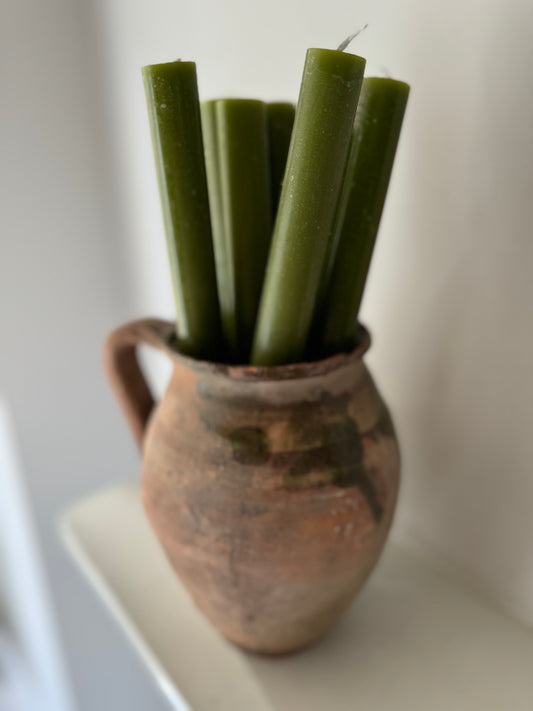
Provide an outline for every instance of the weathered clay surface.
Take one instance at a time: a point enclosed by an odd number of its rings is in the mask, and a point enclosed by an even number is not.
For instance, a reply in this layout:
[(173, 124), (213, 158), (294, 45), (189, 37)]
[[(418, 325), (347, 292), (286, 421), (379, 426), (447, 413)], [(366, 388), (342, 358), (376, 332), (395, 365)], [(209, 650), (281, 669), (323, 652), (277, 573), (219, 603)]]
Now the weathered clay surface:
[[(310, 644), (330, 627), (358, 592), (379, 557), (390, 526), (397, 497), (399, 474), (399, 453), (391, 419), (362, 359), (370, 342), (363, 330), (361, 346), (351, 354), (338, 356), (319, 363), (274, 368), (230, 367), (198, 362), (175, 353), (171, 345), (169, 324), (150, 320), (125, 327), (111, 336), (108, 352), (116, 353), (135, 337), (167, 350), (175, 365), (166, 394), (151, 416), (143, 442), (142, 491), (145, 510), (168, 558), (198, 607), (225, 636), (245, 648), (266, 653), (284, 653)], [(108, 357), (108, 371), (136, 434), (140, 432), (152, 405), (137, 381), (142, 375), (131, 364), (132, 352), (117, 366), (120, 359)], [(143, 392), (140, 405), (125, 396), (130, 386), (133, 393)]]

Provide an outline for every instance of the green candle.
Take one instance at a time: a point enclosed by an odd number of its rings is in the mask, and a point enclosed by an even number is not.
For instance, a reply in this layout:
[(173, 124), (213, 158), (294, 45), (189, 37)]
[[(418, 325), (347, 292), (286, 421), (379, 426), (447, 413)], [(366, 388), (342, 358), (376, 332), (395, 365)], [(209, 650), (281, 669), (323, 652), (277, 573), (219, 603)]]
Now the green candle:
[(229, 334), (232, 356), (242, 362), (247, 361), (249, 357), (258, 306), (271, 237), (271, 215), (270, 182), (266, 109), (262, 101), (239, 99), (216, 101), (216, 117), (224, 229), (231, 285), (229, 289), (233, 303), (234, 325)]
[(354, 129), (353, 160), (349, 176), (349, 195), (340, 236), (326, 292), (325, 300), (316, 314), (317, 324), (315, 332), (323, 353), (327, 355), (354, 347), (358, 313), (387, 191), (410, 87), (402, 82), (386, 78), (366, 78), (363, 83)]
[(225, 240), (218, 144), (216, 113), (216, 101), (208, 101), (201, 104), (201, 116), (210, 211), (218, 294), (223, 332), (228, 350), (230, 344), (236, 345), (235, 318), (235, 303), (227, 245)]
[(274, 219), (276, 213), (284, 175), (285, 171), (295, 115), (295, 106), (290, 103), (277, 102), (267, 104), (268, 131), (270, 159), (272, 208)]
[(220, 342), (220, 322), (211, 231), (195, 63), (178, 61), (171, 63), (147, 66), (142, 69), (147, 99), (157, 171), (160, 190), (177, 315), (177, 332), (181, 351), (197, 357), (216, 358)]
[(348, 156), (342, 180), (342, 185), (338, 200), (331, 234), (327, 246), (325, 259), (316, 300), (315, 313), (313, 320), (307, 348), (307, 355), (312, 358), (316, 357), (320, 352), (320, 335), (317, 331), (317, 315), (324, 304), (331, 276), (335, 256), (343, 225), (349, 198), (351, 185), (351, 177), (356, 156), (354, 134), (352, 130)]
[(365, 64), (364, 58), (334, 50), (310, 49), (307, 54), (285, 174), (255, 333), (251, 362), (257, 365), (276, 365), (300, 360), (304, 354), (329, 241), (332, 231)]

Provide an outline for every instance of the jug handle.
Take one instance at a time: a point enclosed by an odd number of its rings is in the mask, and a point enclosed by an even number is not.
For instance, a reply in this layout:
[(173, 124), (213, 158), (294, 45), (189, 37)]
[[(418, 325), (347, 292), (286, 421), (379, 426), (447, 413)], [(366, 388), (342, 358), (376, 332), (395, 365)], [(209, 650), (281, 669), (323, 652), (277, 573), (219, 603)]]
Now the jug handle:
[(145, 428), (154, 406), (154, 399), (137, 360), (136, 347), (140, 344), (146, 344), (160, 350), (166, 350), (169, 341), (176, 331), (173, 323), (157, 319), (150, 318), (139, 320), (123, 325), (112, 332), (107, 339), (104, 348), (104, 366), (113, 391), (129, 424), (130, 428), (139, 447), (142, 448)]

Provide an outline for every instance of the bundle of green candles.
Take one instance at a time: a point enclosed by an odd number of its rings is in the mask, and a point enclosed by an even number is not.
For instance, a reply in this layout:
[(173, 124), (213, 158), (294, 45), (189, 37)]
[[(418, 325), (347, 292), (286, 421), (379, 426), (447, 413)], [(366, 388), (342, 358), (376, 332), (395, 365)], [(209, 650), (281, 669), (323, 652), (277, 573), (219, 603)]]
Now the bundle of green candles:
[(297, 106), (243, 99), (223, 99), (199, 103), (195, 63), (180, 61), (148, 66), (143, 69), (177, 313), (176, 328), (180, 350), (194, 357), (223, 362), (273, 366), (325, 357), (351, 349), (356, 345), (359, 309), (386, 195), (408, 95), (408, 84), (388, 78), (364, 78), (365, 59), (347, 52), (327, 49), (308, 49)]

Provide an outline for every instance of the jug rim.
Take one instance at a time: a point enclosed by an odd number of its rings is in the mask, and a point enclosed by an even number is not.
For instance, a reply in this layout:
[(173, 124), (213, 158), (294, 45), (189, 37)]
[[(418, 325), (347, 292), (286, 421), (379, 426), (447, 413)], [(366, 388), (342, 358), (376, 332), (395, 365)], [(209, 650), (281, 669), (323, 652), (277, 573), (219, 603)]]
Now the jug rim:
[(229, 377), (233, 380), (257, 382), (291, 380), (320, 376), (360, 360), (369, 349), (371, 345), (371, 336), (366, 327), (359, 323), (356, 336), (356, 346), (349, 351), (344, 351), (322, 359), (274, 366), (258, 366), (247, 364), (232, 364), (194, 358), (179, 351), (177, 336), (174, 329), (163, 336), (165, 350), (172, 360), (196, 371)]

